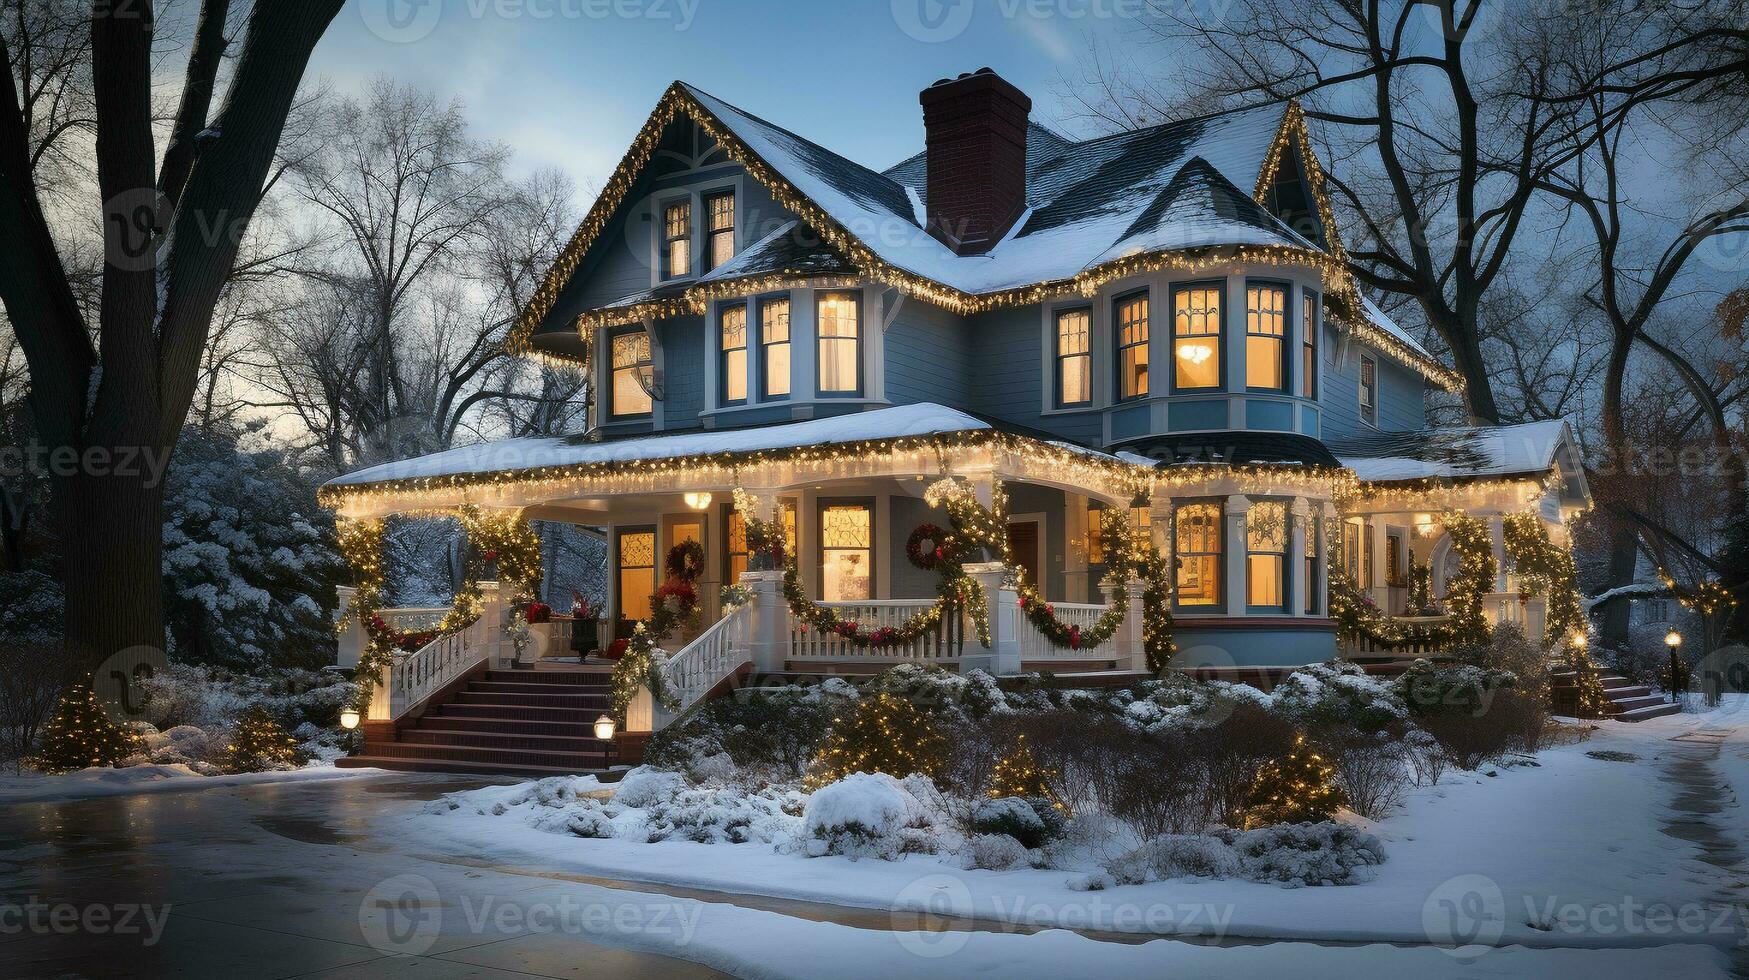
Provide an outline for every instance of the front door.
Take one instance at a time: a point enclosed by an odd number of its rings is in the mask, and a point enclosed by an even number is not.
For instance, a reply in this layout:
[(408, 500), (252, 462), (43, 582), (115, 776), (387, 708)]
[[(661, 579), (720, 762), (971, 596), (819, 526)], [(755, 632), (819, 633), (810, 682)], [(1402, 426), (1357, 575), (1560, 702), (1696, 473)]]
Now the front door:
[(1009, 550), (1015, 562), (1024, 572), (1026, 582), (1043, 594), (1045, 590), (1040, 576), (1041, 570), (1039, 558), (1039, 524), (1035, 521), (1008, 523)]

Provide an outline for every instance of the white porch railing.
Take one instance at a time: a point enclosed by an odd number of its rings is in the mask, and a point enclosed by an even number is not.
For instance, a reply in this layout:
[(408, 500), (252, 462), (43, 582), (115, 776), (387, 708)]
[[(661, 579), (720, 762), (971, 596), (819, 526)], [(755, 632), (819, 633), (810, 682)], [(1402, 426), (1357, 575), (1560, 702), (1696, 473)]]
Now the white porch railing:
[(450, 612), (450, 607), (405, 607), (380, 610), (378, 614), (388, 626), (400, 632), (412, 633), (435, 629)]
[[(860, 647), (841, 636), (812, 629), (792, 620), (789, 625), (791, 657), (800, 658), (842, 658), (928, 661), (954, 658), (960, 655), (965, 639), (964, 614), (946, 614), (936, 629), (927, 631), (902, 646), (875, 649)], [(840, 617), (855, 621), (867, 632), (884, 626), (897, 627), (936, 604), (935, 599), (901, 599), (848, 602), (826, 602), (819, 605), (835, 610)]]
[(440, 637), (415, 652), (398, 657), (388, 671), (388, 688), (391, 718), (400, 718), (410, 709), (456, 679), (490, 655), (490, 646), (476, 641), (478, 630), (471, 628)]
[(678, 652), (669, 657), (663, 669), (664, 680), (679, 702), (678, 711), (684, 711), (701, 699), (718, 683), (742, 665), (753, 662), (747, 640), (747, 630), (750, 619), (748, 607), (740, 607), (712, 625)]
[[(1009, 629), (1017, 640), (1022, 661), (1054, 660), (1059, 661), (1094, 660), (1112, 660), (1118, 658), (1121, 629), (1099, 645), (1074, 649), (1055, 646), (1035, 628), (1019, 606), (1011, 603), (1005, 607), (1004, 617), (1009, 621)], [(1057, 619), (1067, 625), (1078, 626), (1084, 633), (1090, 631), (1109, 608), (1106, 604), (1085, 604), (1053, 603), (1052, 607)]]

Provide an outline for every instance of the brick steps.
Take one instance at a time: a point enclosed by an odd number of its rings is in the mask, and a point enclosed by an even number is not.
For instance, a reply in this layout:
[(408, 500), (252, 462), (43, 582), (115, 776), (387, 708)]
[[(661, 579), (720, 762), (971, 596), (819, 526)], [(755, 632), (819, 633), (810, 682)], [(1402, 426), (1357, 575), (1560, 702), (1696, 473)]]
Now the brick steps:
[[(1598, 679), (1610, 701), (1604, 716), (1617, 721), (1632, 722), (1678, 713), (1681, 707), (1670, 702), (1666, 695), (1655, 693), (1649, 685), (1638, 684), (1626, 677), (1605, 674)], [(1572, 671), (1554, 671), (1550, 673), (1551, 691), (1557, 713), (1569, 713), (1576, 702), (1576, 674)]]

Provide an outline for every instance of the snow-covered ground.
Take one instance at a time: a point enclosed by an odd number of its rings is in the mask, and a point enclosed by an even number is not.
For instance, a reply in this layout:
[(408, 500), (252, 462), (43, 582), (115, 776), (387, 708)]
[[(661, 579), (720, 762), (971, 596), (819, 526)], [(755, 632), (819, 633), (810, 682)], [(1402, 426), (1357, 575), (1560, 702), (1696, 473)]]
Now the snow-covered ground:
[[(1749, 710), (1732, 701), (1716, 711), (1631, 724), (1603, 723), (1587, 741), (1545, 750), (1531, 763), (1447, 774), (1437, 786), (1413, 790), (1401, 810), (1377, 823), (1349, 820), (1382, 838), (1388, 858), (1370, 882), (1340, 887), (1296, 888), (1236, 880), (1180, 879), (1088, 892), (1073, 887), (1087, 875), (1063, 870), (964, 871), (955, 856), (911, 855), (896, 861), (814, 856), (781, 841), (726, 844), (572, 837), (561, 824), (530, 827), (526, 807), (493, 813), (527, 787), (493, 787), (452, 796), (456, 809), (440, 806), (380, 826), (381, 834), (445, 846), (507, 865), (886, 910), (943, 912), (984, 922), (1126, 933), (1445, 945), (1473, 954), (1485, 947), (1604, 948), (1616, 951), (1607, 962), (1641, 972), (1651, 964), (1622, 951), (1647, 946), (1697, 977), (1725, 969), (1726, 950), (1745, 936), (1744, 922), (1725, 896), (1737, 877), (1702, 861), (1698, 845), (1666, 831), (1694, 815), (1679, 809), (1669, 772), (1696, 732), (1721, 732), (1719, 826), (1740, 836), (1749, 824), (1731, 787), (1749, 784)], [(1518, 976), (1508, 952), (1490, 950), (1474, 965)], [(1289, 965), (1259, 952), (1258, 970)], [(1589, 975), (1600, 960), (1572, 959)], [(582, 779), (573, 788), (584, 794), (599, 787)]]
[(145, 793), (186, 791), (260, 783), (343, 778), (379, 771), (366, 769), (336, 769), (330, 760), (295, 770), (217, 775), (202, 775), (186, 765), (141, 765), (122, 768), (91, 768), (63, 774), (26, 773), (0, 776), (0, 803), (48, 802)]

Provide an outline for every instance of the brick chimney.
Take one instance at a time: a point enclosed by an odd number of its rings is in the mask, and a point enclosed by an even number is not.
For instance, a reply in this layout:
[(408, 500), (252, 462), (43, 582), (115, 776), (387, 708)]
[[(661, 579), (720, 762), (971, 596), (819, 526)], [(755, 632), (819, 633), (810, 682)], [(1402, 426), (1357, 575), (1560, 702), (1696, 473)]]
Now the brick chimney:
[(926, 132), (927, 185), (926, 196), (928, 231), (960, 255), (983, 254), (999, 242), (1026, 208), (1026, 137), (1031, 101), (1024, 93), (986, 67), (975, 72), (938, 81), (920, 93)]

